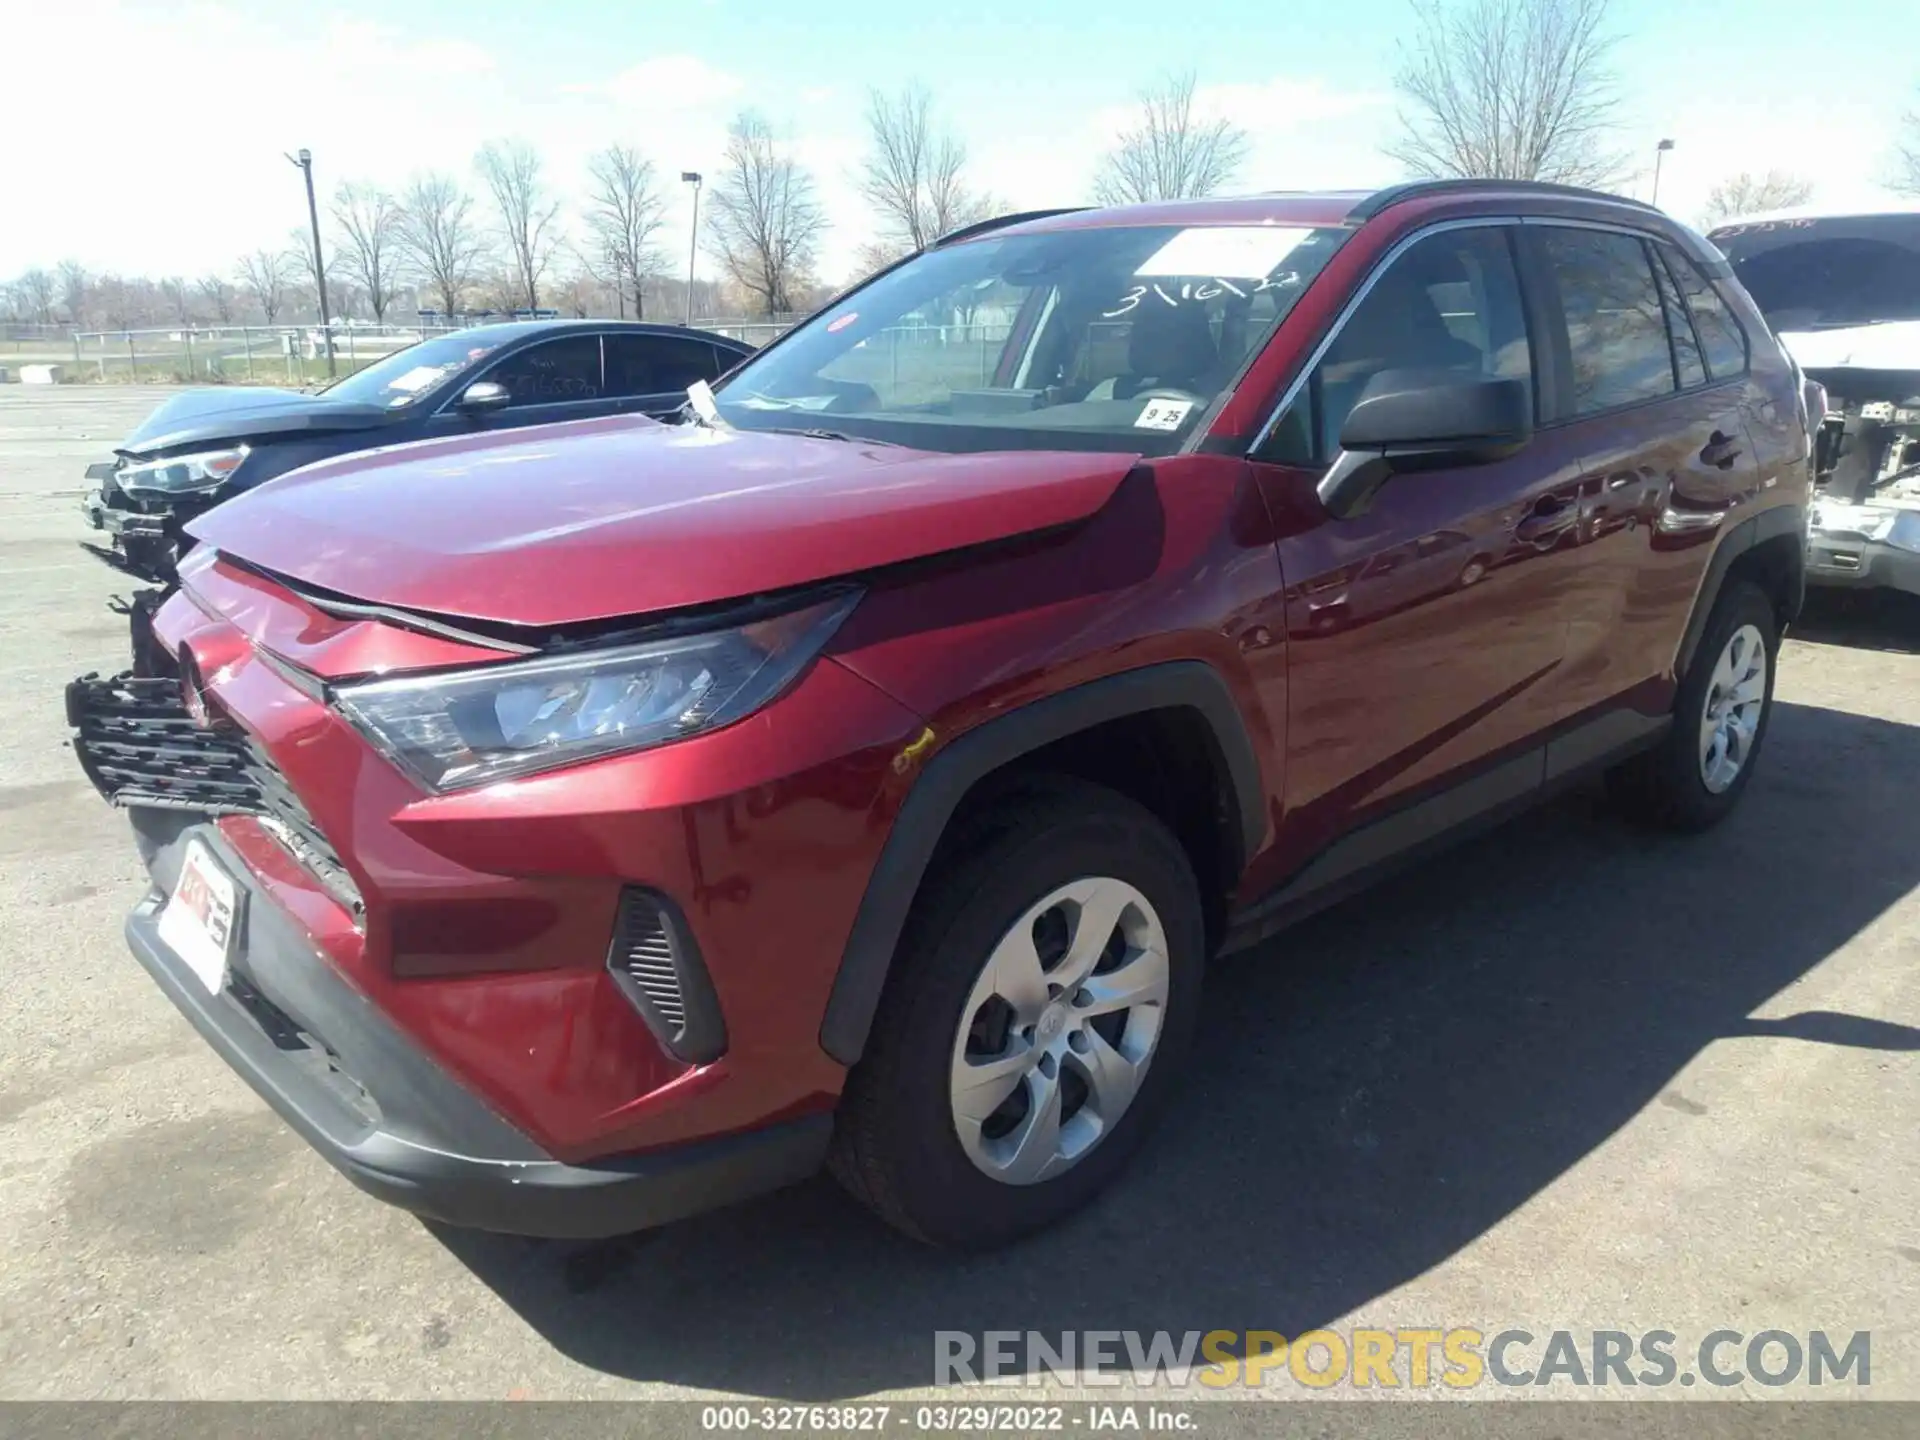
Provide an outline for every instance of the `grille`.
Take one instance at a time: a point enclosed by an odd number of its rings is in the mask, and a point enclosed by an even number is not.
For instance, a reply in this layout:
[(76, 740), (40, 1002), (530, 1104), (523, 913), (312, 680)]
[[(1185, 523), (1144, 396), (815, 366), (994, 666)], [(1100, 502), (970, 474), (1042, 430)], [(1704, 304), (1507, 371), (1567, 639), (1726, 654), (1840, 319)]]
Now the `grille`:
[(676, 1057), (694, 1063), (709, 1063), (725, 1052), (725, 1029), (713, 989), (689, 929), (664, 897), (639, 887), (628, 887), (622, 892), (608, 964), (613, 979), (663, 1046)]
[(630, 891), (623, 899), (621, 929), (622, 964), (629, 979), (647, 998), (656, 1013), (671, 1031), (678, 1031), (685, 1026), (685, 1004), (676, 967), (674, 951), (661, 911), (644, 897)]
[(79, 762), (102, 796), (116, 806), (255, 816), (342, 903), (360, 915), (364, 901), (332, 846), (268, 754), (245, 731), (229, 722), (202, 727), (187, 712), (178, 680), (124, 675), (105, 681), (90, 676), (70, 683), (67, 693), (68, 718)]

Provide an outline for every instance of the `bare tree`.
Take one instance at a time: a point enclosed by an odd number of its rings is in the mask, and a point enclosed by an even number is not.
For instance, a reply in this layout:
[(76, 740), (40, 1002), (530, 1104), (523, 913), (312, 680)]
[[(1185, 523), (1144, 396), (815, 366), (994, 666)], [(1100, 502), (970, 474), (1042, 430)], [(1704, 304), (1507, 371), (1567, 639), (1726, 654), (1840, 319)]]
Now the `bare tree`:
[(274, 324), (285, 297), (287, 285), (286, 258), (283, 253), (267, 249), (261, 249), (241, 259), (237, 275), (239, 282), (249, 293), (269, 324)]
[(1234, 178), (1247, 155), (1247, 132), (1224, 118), (1204, 119), (1195, 114), (1196, 77), (1190, 72), (1163, 78), (1138, 94), (1139, 111), (1134, 126), (1124, 131), (1104, 159), (1094, 184), (1095, 197), (1103, 204), (1122, 204), (1210, 196)]
[(957, 136), (936, 126), (929, 92), (916, 83), (890, 96), (876, 89), (870, 92), (866, 117), (870, 144), (857, 177), (859, 189), (878, 214), (889, 259), (924, 248), (942, 235), (986, 217), (994, 202), (972, 191), (965, 182), (966, 146)]
[(1920, 108), (1907, 113), (1903, 118), (1900, 134), (1895, 147), (1893, 172), (1890, 178), (1891, 187), (1897, 191), (1910, 195), (1920, 196)]
[(473, 214), (473, 198), (450, 176), (431, 172), (414, 179), (401, 197), (395, 233), (399, 248), (427, 288), (439, 299), (443, 314), (452, 315), (460, 311), (463, 292), (473, 285), (487, 249)]
[(644, 318), (643, 291), (645, 279), (659, 266), (653, 238), (663, 226), (665, 209), (652, 164), (635, 150), (614, 143), (588, 160), (588, 172), (592, 182), (584, 218), (590, 242), (582, 254), (595, 257), (589, 268), (602, 281), (610, 279), (614, 290), (633, 296), (635, 319)]
[(815, 194), (812, 178), (775, 139), (768, 121), (755, 111), (744, 111), (733, 120), (721, 172), (713, 188), (708, 221), (708, 248), (730, 279), (755, 298), (767, 315), (791, 313), (808, 278), (818, 240), (828, 223)]
[(38, 324), (51, 325), (52, 310), (56, 296), (56, 278), (46, 270), (36, 267), (28, 270), (15, 280), (12, 290), (16, 302), (25, 314)]
[(191, 324), (191, 290), (183, 278), (176, 276), (162, 279), (157, 287), (180, 324), (184, 326)]
[(71, 259), (59, 262), (56, 273), (62, 306), (67, 310), (69, 324), (77, 328), (85, 323), (86, 309), (91, 279), (88, 272), (79, 262)]
[(1784, 171), (1770, 170), (1762, 177), (1744, 171), (1716, 185), (1709, 194), (1702, 219), (1704, 227), (1710, 228), (1730, 219), (1801, 205), (1809, 201), (1814, 189), (1811, 181)]
[(336, 244), (336, 268), (363, 290), (375, 321), (381, 323), (397, 289), (394, 262), (400, 213), (393, 196), (378, 187), (343, 183), (336, 191), (331, 212), (345, 242)]
[(1609, 0), (1413, 0), (1415, 34), (1395, 79), (1405, 133), (1386, 152), (1422, 176), (1537, 180), (1606, 187), (1622, 180), (1626, 161), (1610, 144), (1619, 104), (1607, 61), (1615, 40), (1606, 28)]
[(537, 152), (523, 142), (485, 145), (476, 158), (476, 166), (494, 202), (498, 224), (527, 308), (538, 308), (538, 286), (550, 263), (557, 237), (554, 225), (560, 205), (549, 196), (543, 177), (543, 166)]
[(200, 292), (212, 307), (217, 318), (222, 325), (232, 322), (235, 296), (233, 285), (218, 275), (210, 274), (197, 281)]

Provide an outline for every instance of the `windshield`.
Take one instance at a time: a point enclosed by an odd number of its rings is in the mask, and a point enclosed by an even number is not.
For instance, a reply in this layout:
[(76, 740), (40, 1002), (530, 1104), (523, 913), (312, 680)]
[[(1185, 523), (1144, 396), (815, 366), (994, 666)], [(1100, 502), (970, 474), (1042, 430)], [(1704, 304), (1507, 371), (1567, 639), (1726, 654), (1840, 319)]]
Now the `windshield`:
[(1730, 226), (1713, 232), (1709, 238), (1719, 247), (1775, 331), (1797, 331), (1862, 325), (1895, 320), (1920, 320), (1920, 214), (1799, 219)]
[(450, 375), (490, 353), (499, 342), (490, 342), (482, 330), (467, 330), (415, 343), (336, 382), (322, 392), (330, 399), (394, 409), (416, 402)]
[(989, 238), (929, 251), (876, 280), (734, 373), (716, 396), (722, 419), (745, 430), (819, 430), (939, 451), (998, 449), (1100, 450), (1166, 454), (1177, 448), (1334, 252), (1345, 231), (1265, 227), (1099, 227)]

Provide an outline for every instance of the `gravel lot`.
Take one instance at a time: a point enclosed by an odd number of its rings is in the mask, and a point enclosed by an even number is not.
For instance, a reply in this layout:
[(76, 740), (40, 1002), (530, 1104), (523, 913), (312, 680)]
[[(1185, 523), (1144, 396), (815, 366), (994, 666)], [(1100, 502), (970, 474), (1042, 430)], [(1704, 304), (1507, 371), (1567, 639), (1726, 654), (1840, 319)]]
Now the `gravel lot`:
[(1579, 794), (1328, 914), (1214, 975), (1195, 1064), (1175, 1113), (1119, 1190), (1068, 1227), (1005, 1254), (959, 1259), (924, 1252), (884, 1232), (824, 1182), (623, 1244), (564, 1246), (437, 1232), (363, 1197), (318, 1160), (205, 1048), (124, 951), (119, 924), (144, 884), (122, 819), (98, 802), (65, 749), (59, 687), (76, 672), (120, 666), (125, 623), (104, 608), (118, 578), (78, 549), (80, 475), (165, 391), (0, 388), (0, 1283), (0, 1397), (620, 1397), (709, 1394), (824, 1400), (928, 1385), (935, 1329), (1305, 1329), (1320, 1325), (1671, 1329), (1686, 1343), (1713, 1329), (1872, 1332), (1872, 1395), (1920, 1399), (1920, 617), (1909, 608), (1820, 606), (1786, 648), (1765, 769), (1732, 823), (1699, 841), (1647, 840)]

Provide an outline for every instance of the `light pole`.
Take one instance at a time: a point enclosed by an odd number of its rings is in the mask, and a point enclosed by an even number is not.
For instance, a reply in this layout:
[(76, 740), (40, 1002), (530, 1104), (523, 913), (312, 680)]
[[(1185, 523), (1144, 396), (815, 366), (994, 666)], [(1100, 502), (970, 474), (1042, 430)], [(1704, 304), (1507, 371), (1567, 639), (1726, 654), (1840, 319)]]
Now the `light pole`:
[(1665, 153), (1675, 149), (1675, 142), (1669, 138), (1663, 138), (1658, 141), (1656, 148), (1656, 162), (1650, 203), (1657, 205), (1662, 160)]
[(331, 333), (320, 233), (317, 217), (310, 150), (302, 148), (294, 155), (286, 155), (290, 162), (303, 171), (310, 222), (313, 251), (313, 265), (316, 284), (323, 345), (325, 349), (329, 378), (336, 376), (336, 362)]
[(690, 234), (689, 263), (685, 315), (685, 324), (690, 328), (693, 317), (694, 305), (694, 272), (697, 253), (698, 216), (699, 196), (703, 177), (699, 172), (685, 171), (681, 175), (682, 182), (693, 185), (692, 222)]

